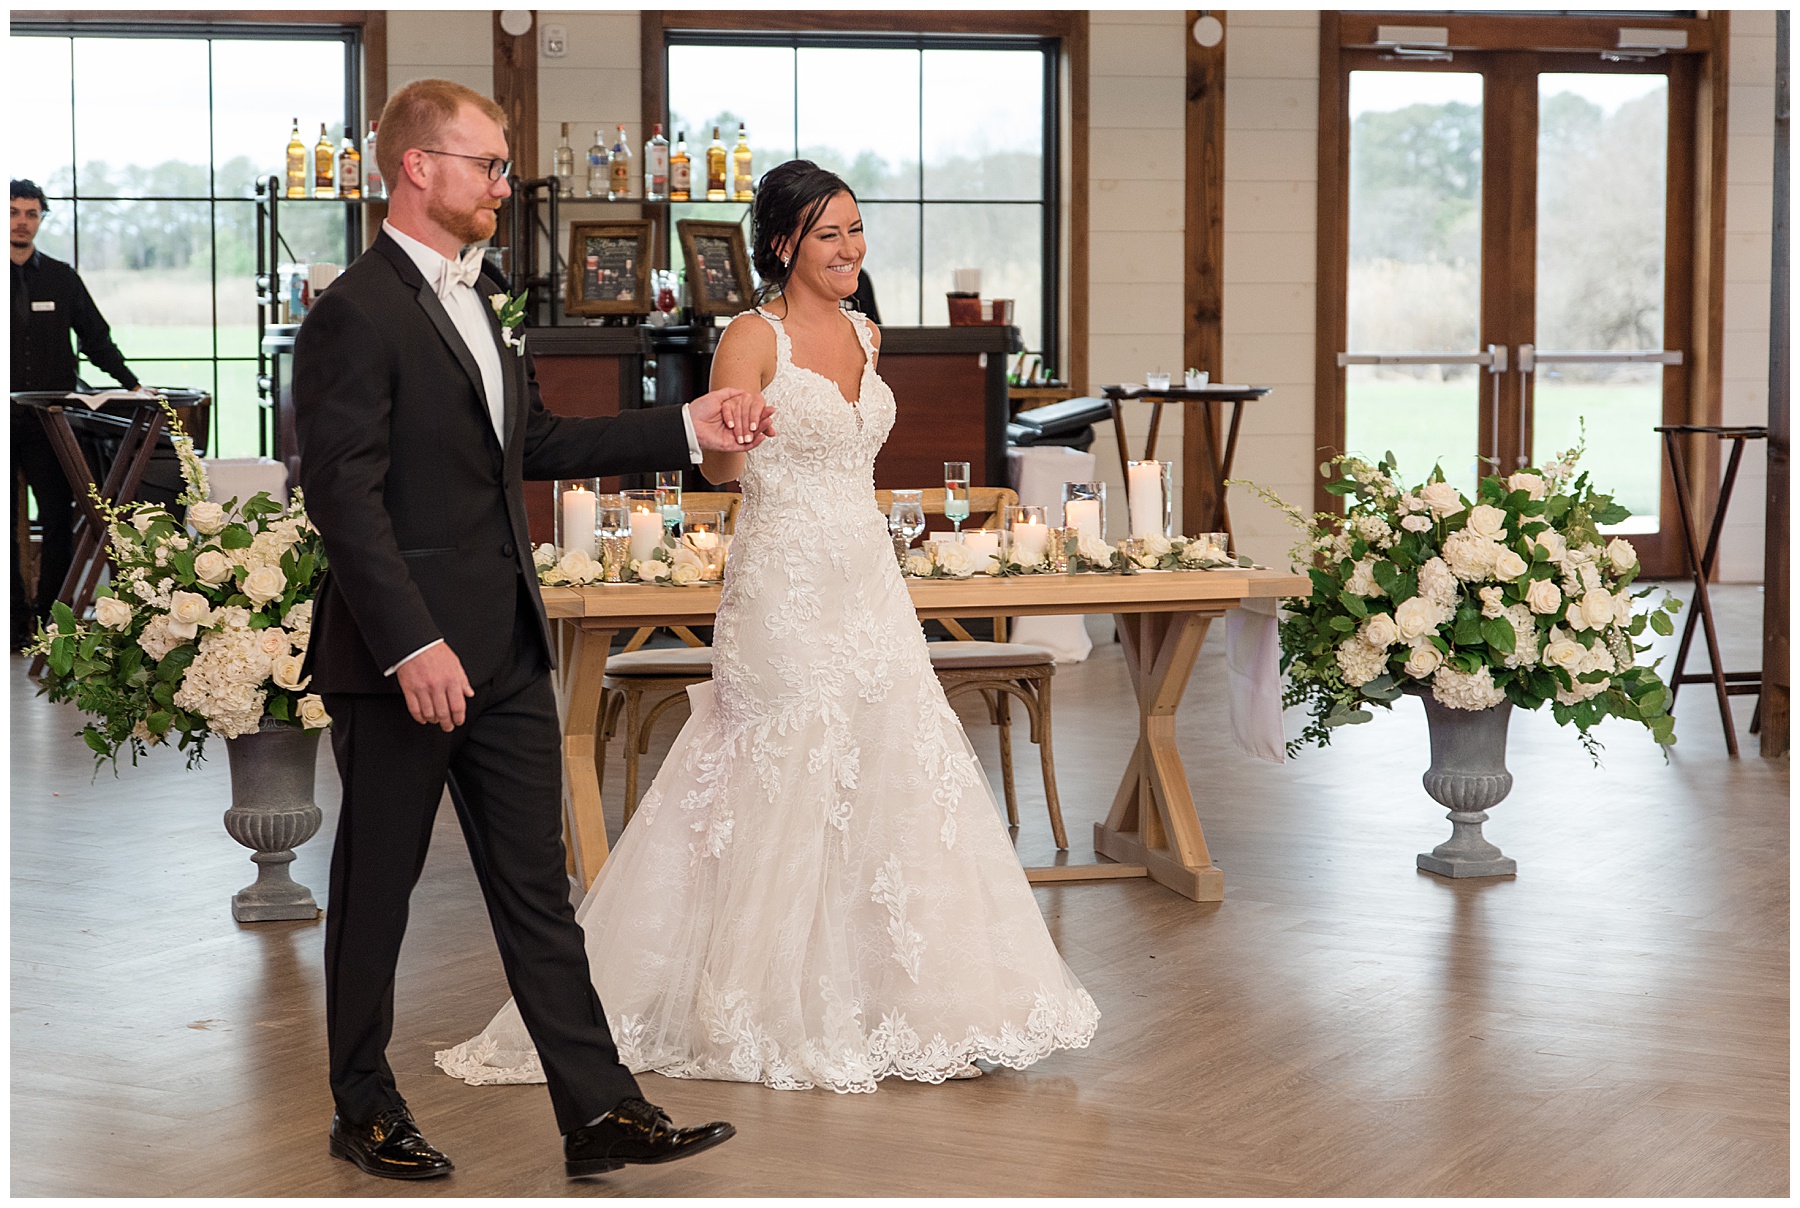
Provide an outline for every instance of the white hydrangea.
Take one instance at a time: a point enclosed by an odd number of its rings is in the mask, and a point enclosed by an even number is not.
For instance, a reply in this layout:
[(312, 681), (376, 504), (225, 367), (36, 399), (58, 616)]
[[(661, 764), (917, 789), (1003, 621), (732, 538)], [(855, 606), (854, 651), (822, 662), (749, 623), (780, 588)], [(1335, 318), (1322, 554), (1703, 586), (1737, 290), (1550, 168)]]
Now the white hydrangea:
[(1492, 578), (1498, 556), (1502, 547), (1472, 530), (1466, 528), (1450, 535), (1444, 542), (1442, 555), (1455, 577), (1466, 582), (1476, 582)]
[(1382, 517), (1369, 515), (1359, 517), (1353, 522), (1356, 532), (1368, 543), (1376, 548), (1385, 549), (1393, 545), (1395, 540), (1394, 531)]
[(1440, 557), (1433, 557), (1422, 564), (1418, 572), (1419, 594), (1426, 599), (1443, 607), (1454, 609), (1459, 593), (1458, 581), (1446, 561)]
[(178, 708), (203, 716), (213, 732), (229, 739), (256, 730), (263, 714), (271, 658), (260, 648), (260, 633), (247, 627), (247, 610), (235, 608), (220, 611), (226, 614), (243, 614), (244, 624), (237, 624), (234, 616), (221, 616), (222, 624), (201, 636), (197, 655), (185, 673), (173, 701)]
[(169, 630), (169, 618), (166, 613), (159, 613), (150, 620), (139, 634), (137, 640), (138, 644), (152, 660), (159, 661), (175, 648), (185, 644), (187, 640), (171, 634)]
[(1503, 664), (1507, 669), (1536, 666), (1539, 655), (1539, 642), (1535, 616), (1526, 604), (1514, 604), (1504, 609), (1503, 614), (1514, 630), (1515, 640), (1514, 651), (1504, 657)]
[(1335, 656), (1346, 683), (1353, 687), (1358, 687), (1378, 677), (1385, 670), (1387, 659), (1387, 648), (1371, 646), (1357, 634), (1352, 634), (1339, 644)]
[(1435, 699), (1447, 707), (1471, 711), (1478, 711), (1498, 705), (1506, 699), (1504, 691), (1494, 684), (1490, 668), (1484, 663), (1472, 674), (1464, 673), (1447, 664), (1437, 669), (1432, 681), (1432, 692)]
[(1375, 580), (1372, 573), (1374, 561), (1366, 558), (1357, 562), (1349, 579), (1346, 584), (1346, 589), (1354, 594), (1365, 597), (1385, 596), (1386, 592)]

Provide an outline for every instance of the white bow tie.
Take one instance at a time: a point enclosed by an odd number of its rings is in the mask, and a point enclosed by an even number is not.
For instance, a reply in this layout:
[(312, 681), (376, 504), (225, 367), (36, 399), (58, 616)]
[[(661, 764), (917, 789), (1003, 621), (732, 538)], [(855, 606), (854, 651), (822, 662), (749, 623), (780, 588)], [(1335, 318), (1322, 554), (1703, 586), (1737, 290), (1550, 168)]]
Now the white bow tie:
[(472, 246), (464, 251), (458, 259), (446, 259), (436, 291), (441, 299), (447, 299), (449, 292), (458, 285), (473, 286), (480, 275), (485, 251), (481, 246)]

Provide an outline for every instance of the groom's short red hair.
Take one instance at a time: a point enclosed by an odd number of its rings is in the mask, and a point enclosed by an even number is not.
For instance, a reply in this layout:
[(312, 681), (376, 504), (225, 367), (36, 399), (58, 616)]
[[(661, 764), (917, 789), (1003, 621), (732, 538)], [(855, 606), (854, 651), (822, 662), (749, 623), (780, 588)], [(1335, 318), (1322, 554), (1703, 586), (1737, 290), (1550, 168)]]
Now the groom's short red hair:
[(441, 78), (427, 78), (409, 83), (389, 97), (381, 113), (377, 134), (377, 162), (385, 180), (393, 182), (400, 180), (403, 156), (410, 149), (435, 147), (444, 128), (454, 120), (460, 107), (468, 104), (507, 129), (506, 113), (495, 101), (466, 86)]

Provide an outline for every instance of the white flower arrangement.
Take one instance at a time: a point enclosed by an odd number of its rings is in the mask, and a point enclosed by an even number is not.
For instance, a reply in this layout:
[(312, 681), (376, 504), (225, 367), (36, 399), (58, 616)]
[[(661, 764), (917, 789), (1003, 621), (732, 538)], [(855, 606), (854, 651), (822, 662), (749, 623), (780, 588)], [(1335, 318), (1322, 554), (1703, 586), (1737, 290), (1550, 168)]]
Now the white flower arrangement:
[[(648, 558), (627, 560), (622, 566), (620, 581), (683, 586), (720, 580), (724, 558), (729, 552), (731, 537), (712, 533), (689, 533), (677, 538), (666, 537), (654, 549)], [(562, 550), (547, 542), (534, 548), (533, 556), (540, 586), (585, 586), (604, 581), (604, 563), (581, 550)]]
[[(1193, 570), (1251, 567), (1248, 558), (1231, 558), (1225, 551), (1196, 537), (1154, 535), (1130, 544), (1113, 545), (1091, 535), (1071, 536), (1065, 552), (1067, 573), (1103, 573), (1130, 574), (1142, 570)], [(1016, 547), (994, 556), (975, 555), (959, 542), (935, 541), (909, 552), (901, 569), (908, 578), (967, 578), (979, 573), (996, 577), (1056, 573), (1050, 554), (1029, 563), (1020, 561)]]
[(1578, 445), (1549, 466), (1483, 479), (1471, 501), (1435, 470), (1430, 481), (1408, 492), (1395, 483), (1392, 454), (1375, 466), (1343, 455), (1320, 467), (1331, 493), (1348, 498), (1347, 515), (1305, 515), (1253, 483), (1240, 483), (1280, 509), (1305, 533), (1291, 554), (1312, 578), (1311, 597), (1288, 602), (1281, 627), (1282, 667), (1290, 678), (1283, 705), (1308, 705), (1313, 718), (1289, 753), (1310, 742), (1328, 745), (1332, 727), (1370, 719), (1367, 704), (1388, 705), (1410, 686), (1451, 708), (1480, 711), (1508, 700), (1527, 710), (1549, 703), (1558, 724), (1574, 724), (1591, 755), (1599, 749), (1589, 730), (1607, 715), (1639, 722), (1665, 747), (1675, 741), (1667, 685), (1635, 656), (1648, 648), (1633, 642), (1647, 627), (1668, 636), (1680, 601), (1668, 596), (1641, 613), (1632, 607), (1654, 589), (1630, 590), (1639, 568), (1636, 551), (1625, 538), (1604, 539), (1599, 526), (1618, 524), (1630, 513), (1575, 472), (1583, 448)]
[(171, 409), (170, 425), (187, 488), (177, 501), (188, 508), (185, 526), (160, 504), (116, 508), (93, 496), (107, 522), (112, 570), (110, 583), (99, 588), (91, 622), (79, 620), (60, 602), (29, 650), (46, 656), (45, 692), (53, 700), (74, 702), (90, 719), (82, 734), (102, 762), (128, 749), (134, 762), (150, 748), (177, 736), (191, 764), (200, 760), (207, 736), (234, 737), (257, 730), (265, 717), (315, 730), (330, 723), (319, 696), (304, 693), (309, 679), (299, 674), (310, 639), (313, 599), (327, 563), (322, 541), (308, 519), (299, 490), (285, 507), (263, 492), (243, 504), (207, 501), (204, 469)]

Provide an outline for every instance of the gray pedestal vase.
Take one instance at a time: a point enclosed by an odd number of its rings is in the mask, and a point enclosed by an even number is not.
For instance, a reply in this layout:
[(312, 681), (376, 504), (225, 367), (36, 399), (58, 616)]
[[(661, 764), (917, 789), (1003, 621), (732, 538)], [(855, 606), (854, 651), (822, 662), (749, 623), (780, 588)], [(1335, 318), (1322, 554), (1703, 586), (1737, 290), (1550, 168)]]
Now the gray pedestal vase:
[(226, 740), (231, 772), (232, 804), (224, 816), (225, 828), (234, 840), (255, 851), (251, 858), (259, 867), (257, 879), (232, 897), (233, 917), (240, 922), (317, 919), (320, 911), (310, 889), (292, 880), (288, 866), (295, 858), (292, 850), (316, 834), (323, 814), (313, 800), (319, 732), (264, 718), (258, 732)]
[(1427, 714), (1432, 762), (1423, 779), (1424, 787), (1433, 799), (1447, 808), (1453, 832), (1450, 839), (1416, 858), (1418, 869), (1455, 878), (1516, 875), (1516, 863), (1482, 835), (1482, 825), (1487, 819), (1487, 810), (1508, 796), (1514, 779), (1505, 766), (1507, 729), (1513, 707), (1510, 701), (1479, 711), (1455, 709), (1441, 704), (1427, 691), (1419, 692)]

